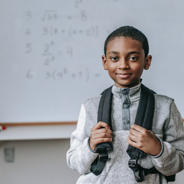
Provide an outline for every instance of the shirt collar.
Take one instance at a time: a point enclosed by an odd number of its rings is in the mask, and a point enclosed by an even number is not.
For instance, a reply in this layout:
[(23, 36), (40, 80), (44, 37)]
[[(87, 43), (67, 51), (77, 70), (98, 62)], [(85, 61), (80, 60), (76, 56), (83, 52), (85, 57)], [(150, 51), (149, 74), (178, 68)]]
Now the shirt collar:
[[(141, 83), (139, 83), (139, 84), (135, 86), (130, 88), (129, 95), (130, 100), (133, 101), (138, 100), (140, 97), (140, 93), (141, 89), (140, 91), (141, 87)], [(114, 85), (113, 84), (112, 91), (113, 95), (118, 98), (122, 98), (122, 90), (121, 90), (122, 88), (117, 87)]]

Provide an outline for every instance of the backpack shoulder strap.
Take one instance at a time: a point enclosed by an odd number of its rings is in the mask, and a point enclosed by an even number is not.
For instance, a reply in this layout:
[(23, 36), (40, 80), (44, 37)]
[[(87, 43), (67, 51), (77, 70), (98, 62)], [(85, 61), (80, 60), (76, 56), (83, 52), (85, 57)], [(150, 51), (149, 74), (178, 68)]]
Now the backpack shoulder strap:
[[(102, 172), (107, 160), (108, 160), (108, 152), (112, 150), (113, 149), (112, 145), (113, 144), (109, 142), (105, 142), (97, 145), (94, 151), (95, 153), (99, 153), (99, 155), (94, 161), (91, 165), (91, 169), (90, 170), (93, 174), (98, 175)], [(108, 124), (111, 129), (111, 111), (112, 93), (112, 85), (111, 87), (102, 92), (102, 94), (99, 105), (98, 112), (98, 117), (97, 122), (102, 121)]]
[[(139, 104), (135, 120), (135, 124), (140, 126), (148, 130), (151, 130), (152, 128), (152, 122), (154, 111), (154, 102), (155, 104), (154, 96), (153, 92), (146, 87), (142, 84), (141, 85), (141, 94), (139, 102)], [(129, 144), (127, 151), (127, 152), (131, 159), (129, 160), (137, 160), (141, 158), (146, 155), (143, 151), (136, 148), (130, 145)]]
[[(142, 84), (141, 85), (141, 95), (137, 112), (136, 116), (135, 123), (136, 124), (148, 130), (150, 130), (152, 129), (152, 125), (154, 112), (155, 101), (154, 96), (155, 92), (151, 90)], [(150, 169), (146, 169), (141, 167), (138, 163), (138, 159), (139, 159), (146, 155), (143, 151), (136, 148), (130, 145), (129, 144), (127, 151), (127, 152), (130, 157), (129, 163), (129, 167), (133, 170), (134, 175), (137, 182), (141, 182), (145, 180), (145, 176), (149, 174), (155, 174), (160, 172), (154, 167)], [(165, 176), (165, 177), (168, 183), (170, 180), (170, 182), (175, 181), (175, 175), (171, 175), (173, 176)]]
[[(151, 90), (150, 90), (142, 84), (141, 85), (141, 94), (140, 98), (137, 112), (135, 120), (135, 124), (140, 126), (148, 130), (151, 130), (152, 126), (152, 122), (154, 111), (154, 95)], [(146, 155), (146, 153), (130, 145), (129, 144), (127, 151), (128, 155), (130, 156), (129, 165), (129, 166), (133, 171), (136, 181), (139, 182), (144, 181), (145, 178), (144, 169), (139, 166), (138, 164), (138, 160)]]
[(97, 122), (102, 121), (108, 124), (111, 129), (111, 110), (112, 94), (112, 86), (102, 92), (102, 94), (99, 105), (98, 112), (98, 117)]

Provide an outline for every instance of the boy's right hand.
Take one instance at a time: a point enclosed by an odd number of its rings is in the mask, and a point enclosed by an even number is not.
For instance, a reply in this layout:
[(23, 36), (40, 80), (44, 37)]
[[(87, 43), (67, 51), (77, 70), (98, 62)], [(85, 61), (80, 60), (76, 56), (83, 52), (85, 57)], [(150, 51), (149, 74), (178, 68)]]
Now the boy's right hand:
[(104, 142), (112, 142), (112, 136), (113, 132), (111, 131), (109, 126), (107, 126), (109, 125), (105, 123), (100, 121), (101, 122), (99, 122), (91, 129), (90, 142), (90, 147), (92, 150), (96, 150), (95, 149), (97, 145), (98, 144)]

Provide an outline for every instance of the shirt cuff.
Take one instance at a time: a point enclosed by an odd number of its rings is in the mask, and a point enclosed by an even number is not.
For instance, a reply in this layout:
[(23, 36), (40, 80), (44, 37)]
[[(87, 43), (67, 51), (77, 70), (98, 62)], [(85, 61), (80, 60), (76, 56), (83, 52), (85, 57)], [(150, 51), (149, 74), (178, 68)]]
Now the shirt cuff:
[(93, 151), (90, 146), (90, 138), (89, 136), (87, 143), (88, 147), (91, 152), (96, 153), (94, 149)]
[(159, 158), (162, 154), (164, 150), (163, 142), (160, 138), (156, 136), (159, 141), (160, 141), (161, 145), (161, 152), (157, 155), (156, 156), (150, 155), (151, 157), (155, 158)]

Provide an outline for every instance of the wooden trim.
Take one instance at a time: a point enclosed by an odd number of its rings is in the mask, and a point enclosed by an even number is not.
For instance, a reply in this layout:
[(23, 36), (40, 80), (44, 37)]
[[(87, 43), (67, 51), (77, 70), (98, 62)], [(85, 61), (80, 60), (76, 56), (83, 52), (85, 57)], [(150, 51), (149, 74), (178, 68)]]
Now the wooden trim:
[(16, 122), (14, 123), (10, 122), (12, 123), (6, 122), (8, 123), (1, 123), (0, 121), (0, 126), (6, 126), (4, 127), (13, 126), (44, 126), (51, 125), (49, 126), (56, 125), (76, 125), (77, 123), (77, 121), (74, 121), (70, 122), (22, 122), (24, 123)]
[[(4, 123), (0, 123), (0, 126), (6, 126), (4, 127), (13, 126), (46, 126), (51, 125), (49, 126), (56, 125), (76, 125), (77, 123), (77, 121), (73, 121), (71, 122), (29, 122), (17, 123), (19, 122), (11, 123), (13, 122), (9, 123), (10, 122)], [(184, 123), (184, 118), (183, 121)]]

